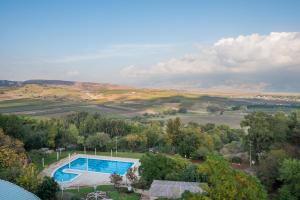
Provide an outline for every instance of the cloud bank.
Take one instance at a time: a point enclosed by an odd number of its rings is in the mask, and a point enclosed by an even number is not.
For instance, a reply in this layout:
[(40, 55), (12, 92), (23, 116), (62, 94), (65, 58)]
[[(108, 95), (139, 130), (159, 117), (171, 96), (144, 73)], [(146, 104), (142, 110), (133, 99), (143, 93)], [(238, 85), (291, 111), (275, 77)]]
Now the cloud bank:
[[(297, 77), (300, 76), (300, 32), (273, 32), (268, 35), (253, 34), (244, 36), (243, 35), (233, 38), (223, 38), (208, 46), (202, 46), (198, 45), (198, 50), (195, 54), (186, 55), (180, 58), (174, 58), (148, 67), (130, 66), (123, 69), (120, 73), (124, 76), (133, 78), (138, 81), (150, 82), (154, 82), (161, 85), (168, 85), (175, 81), (180, 85), (187, 87), (223, 88), (239, 88), (244, 89), (247, 84), (249, 89), (268, 90), (300, 91), (300, 79)], [(163, 79), (165, 81), (158, 81)]]

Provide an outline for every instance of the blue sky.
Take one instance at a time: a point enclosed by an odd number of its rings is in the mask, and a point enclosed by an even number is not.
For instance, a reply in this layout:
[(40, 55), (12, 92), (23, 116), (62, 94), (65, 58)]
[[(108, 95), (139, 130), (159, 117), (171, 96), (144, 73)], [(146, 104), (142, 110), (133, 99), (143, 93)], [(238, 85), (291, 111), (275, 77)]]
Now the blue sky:
[[(199, 65), (188, 66), (186, 72), (182, 77), (180, 73), (171, 76), (167, 74), (160, 73), (157, 66), (161, 63), (165, 64), (172, 60), (179, 60), (188, 55), (199, 57), (199, 49), (207, 51), (223, 38), (237, 38), (242, 35), (249, 36), (256, 34), (260, 36), (270, 36), (271, 32), (286, 33), (300, 32), (300, 1), (282, 0), (251, 0), (201, 1), (183, 0), (179, 1), (173, 0), (93, 0), (75, 0), (71, 1), (61, 0), (0, 0), (0, 79), (24, 80), (29, 79), (58, 79), (129, 84), (140, 86), (160, 86), (154, 84), (156, 77), (167, 81), (159, 81), (163, 86), (171, 85), (173, 81), (185, 79), (181, 85), (190, 85), (189, 80), (193, 81), (204, 76), (201, 72), (197, 77), (191, 68)], [(222, 78), (213, 73), (212, 77), (218, 81), (225, 79), (218, 84), (223, 84), (236, 78), (232, 75), (224, 72)], [(262, 84), (262, 80), (254, 77), (265, 77), (261, 74), (256, 74), (244, 84)], [(278, 90), (291, 90), (299, 84), (296, 80), (292, 83)], [(199, 83), (199, 87), (214, 87), (214, 85)], [(288, 39), (289, 43), (299, 39), (297, 35)], [(298, 54), (298, 49), (293, 48), (287, 53)], [(130, 69), (141, 72), (132, 77)], [(275, 80), (264, 83), (268, 85), (276, 85)], [(155, 73), (148, 74), (144, 71), (152, 71), (156, 69)], [(293, 62), (292, 66), (299, 64)], [(284, 52), (278, 52), (281, 56)]]

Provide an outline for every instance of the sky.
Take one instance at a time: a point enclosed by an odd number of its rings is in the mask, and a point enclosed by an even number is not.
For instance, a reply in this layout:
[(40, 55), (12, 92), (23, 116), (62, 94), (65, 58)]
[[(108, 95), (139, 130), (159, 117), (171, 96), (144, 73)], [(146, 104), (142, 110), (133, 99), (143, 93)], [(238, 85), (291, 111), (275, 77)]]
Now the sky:
[(157, 0), (0, 0), (0, 79), (13, 80), (44, 79), (66, 80), (122, 84), (143, 87), (191, 89), (248, 90), (291, 92), (300, 92), (300, 1), (294, 0)]

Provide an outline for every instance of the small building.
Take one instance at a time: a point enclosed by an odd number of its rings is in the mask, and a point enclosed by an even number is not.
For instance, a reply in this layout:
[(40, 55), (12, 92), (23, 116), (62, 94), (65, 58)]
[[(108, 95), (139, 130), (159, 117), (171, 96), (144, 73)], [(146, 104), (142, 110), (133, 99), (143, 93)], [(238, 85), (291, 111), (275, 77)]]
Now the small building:
[(28, 191), (23, 188), (16, 185), (10, 182), (3, 180), (0, 179), (0, 200), (40, 200), (40, 198)]
[(154, 180), (151, 185), (149, 192), (150, 199), (165, 198), (173, 199), (180, 198), (182, 194), (186, 191), (189, 191), (193, 193), (202, 193), (203, 191), (201, 187), (200, 188), (200, 183), (196, 182), (188, 182), (174, 181)]

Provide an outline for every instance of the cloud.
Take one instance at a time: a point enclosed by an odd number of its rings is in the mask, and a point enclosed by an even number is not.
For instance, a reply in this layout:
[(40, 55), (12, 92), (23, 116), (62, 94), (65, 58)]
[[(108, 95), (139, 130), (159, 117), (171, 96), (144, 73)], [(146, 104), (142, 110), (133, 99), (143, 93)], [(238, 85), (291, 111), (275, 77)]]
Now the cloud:
[[(232, 84), (237, 86), (241, 84), (254, 84), (267, 86), (277, 81), (266, 76), (283, 71), (293, 73), (300, 72), (300, 32), (273, 32), (268, 35), (253, 34), (244, 36), (243, 35), (233, 38), (222, 38), (210, 46), (198, 47), (198, 51), (194, 54), (186, 55), (180, 58), (175, 58), (162, 62), (156, 64), (147, 68), (143, 67), (133, 66), (126, 67), (120, 72), (123, 76), (148, 79), (153, 81), (156, 78), (167, 77), (172, 81), (182, 79), (179, 77), (184, 77), (185, 82), (189, 80), (194, 80), (197, 78), (201, 78), (200, 82), (204, 87), (203, 80), (209, 78), (215, 79), (217, 83), (205, 84), (214, 87), (218, 85), (230, 85), (233, 80), (240, 84)], [(300, 85), (300, 80), (296, 83)]]

